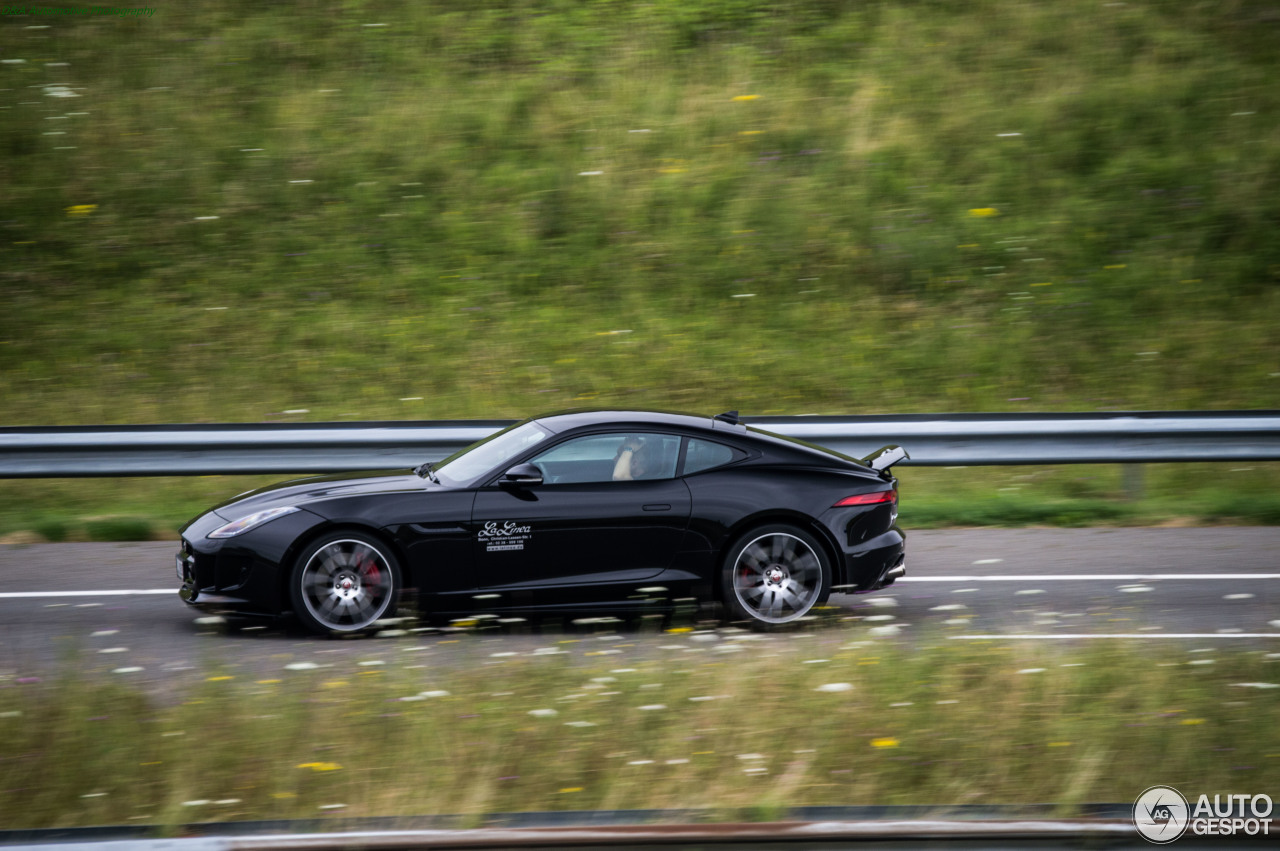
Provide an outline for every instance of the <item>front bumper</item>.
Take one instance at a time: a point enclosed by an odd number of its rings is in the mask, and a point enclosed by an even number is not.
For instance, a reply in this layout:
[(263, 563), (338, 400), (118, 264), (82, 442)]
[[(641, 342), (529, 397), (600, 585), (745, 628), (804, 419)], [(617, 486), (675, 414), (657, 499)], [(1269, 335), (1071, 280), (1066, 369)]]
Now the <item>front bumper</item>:
[(175, 565), (180, 583), (179, 598), (189, 605), (206, 610), (261, 615), (279, 615), (288, 607), (284, 584), (293, 543), (325, 521), (321, 518), (303, 510), (279, 518), (233, 538), (214, 539), (206, 535), (228, 521), (210, 511), (183, 528), (180, 548), (175, 557)]
[(175, 559), (181, 585), (178, 592), (181, 600), (191, 606), (205, 610), (224, 612), (240, 612), (254, 614), (274, 614), (280, 611), (280, 595), (277, 589), (278, 581), (273, 581), (278, 575), (278, 565), (255, 563), (254, 559), (241, 554), (200, 550), (190, 541), (184, 538)]

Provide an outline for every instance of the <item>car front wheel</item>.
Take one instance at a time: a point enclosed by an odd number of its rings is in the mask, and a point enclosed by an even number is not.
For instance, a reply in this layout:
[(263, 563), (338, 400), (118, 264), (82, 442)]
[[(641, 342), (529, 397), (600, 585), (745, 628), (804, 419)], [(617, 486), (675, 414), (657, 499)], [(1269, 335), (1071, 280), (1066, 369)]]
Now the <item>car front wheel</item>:
[(800, 528), (785, 524), (758, 527), (740, 538), (727, 554), (722, 571), (723, 597), (732, 618), (748, 620), (761, 627), (784, 624), (802, 618), (829, 591), (831, 568), (825, 551), (814, 537)]
[(290, 593), (295, 613), (306, 627), (320, 634), (351, 633), (363, 630), (394, 609), (400, 588), (400, 570), (396, 559), (383, 544), (362, 533), (344, 532), (320, 538), (300, 554), (291, 573)]

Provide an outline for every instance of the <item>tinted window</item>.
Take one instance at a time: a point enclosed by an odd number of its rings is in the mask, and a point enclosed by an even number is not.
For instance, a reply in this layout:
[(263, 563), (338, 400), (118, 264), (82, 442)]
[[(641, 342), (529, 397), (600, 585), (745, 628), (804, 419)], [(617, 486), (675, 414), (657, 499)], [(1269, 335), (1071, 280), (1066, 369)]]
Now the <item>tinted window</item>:
[(735, 455), (734, 450), (725, 445), (701, 439), (691, 438), (687, 449), (684, 470), (685, 475), (702, 471), (726, 464), (733, 460)]
[(634, 479), (662, 479), (674, 477), (677, 462), (680, 438), (675, 436), (643, 433), (612, 433), (571, 439), (537, 456), (532, 462), (542, 470), (545, 483), (554, 484), (604, 482)]

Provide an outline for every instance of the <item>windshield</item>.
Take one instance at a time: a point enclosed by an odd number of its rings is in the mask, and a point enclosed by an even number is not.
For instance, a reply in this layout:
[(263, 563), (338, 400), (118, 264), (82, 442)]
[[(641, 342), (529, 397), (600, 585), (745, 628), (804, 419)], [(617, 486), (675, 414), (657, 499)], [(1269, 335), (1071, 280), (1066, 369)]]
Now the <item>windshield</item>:
[(533, 421), (514, 425), (462, 450), (446, 459), (435, 467), (435, 473), (447, 484), (454, 486), (466, 486), (474, 484), (476, 480), (545, 439), (552, 433)]

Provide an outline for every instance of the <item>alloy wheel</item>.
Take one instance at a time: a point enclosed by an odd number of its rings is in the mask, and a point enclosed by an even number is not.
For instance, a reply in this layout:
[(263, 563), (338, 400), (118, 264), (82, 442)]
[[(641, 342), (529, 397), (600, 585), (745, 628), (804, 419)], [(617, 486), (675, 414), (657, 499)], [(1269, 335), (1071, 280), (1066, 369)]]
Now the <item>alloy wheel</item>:
[(769, 624), (787, 623), (805, 615), (818, 599), (823, 583), (822, 561), (811, 545), (796, 535), (786, 532), (775, 531), (764, 534), (751, 540), (739, 550), (733, 569), (733, 592), (742, 609), (753, 619)]

